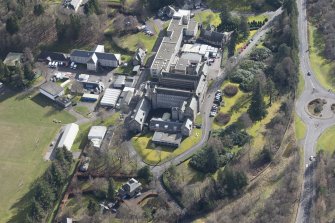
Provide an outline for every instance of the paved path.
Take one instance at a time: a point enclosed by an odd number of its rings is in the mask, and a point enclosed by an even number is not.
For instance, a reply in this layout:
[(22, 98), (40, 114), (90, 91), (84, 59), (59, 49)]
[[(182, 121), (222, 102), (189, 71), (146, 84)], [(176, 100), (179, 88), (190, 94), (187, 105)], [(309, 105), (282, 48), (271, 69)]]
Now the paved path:
[[(300, 46), (299, 50), (300, 54), (300, 65), (305, 81), (305, 88), (302, 94), (296, 103), (296, 111), (307, 126), (307, 133), (303, 141), (304, 155), (304, 163), (306, 168), (304, 176), (304, 182), (302, 186), (302, 193), (298, 213), (296, 220), (297, 223), (308, 222), (312, 222), (312, 219), (310, 215), (312, 204), (316, 194), (315, 188), (314, 175), (315, 164), (310, 162), (309, 158), (316, 155), (315, 147), (319, 136), (328, 128), (335, 124), (335, 117), (333, 113), (324, 118), (315, 118), (308, 114), (306, 107), (310, 101), (317, 98), (325, 99), (329, 102), (324, 106), (330, 106), (335, 100), (335, 95), (322, 87), (317, 80), (314, 73), (311, 68), (309, 59), (308, 32), (307, 28), (308, 24), (306, 12), (306, 0), (297, 0), (299, 14), (298, 21), (298, 25)], [(306, 74), (310, 72), (310, 77)]]

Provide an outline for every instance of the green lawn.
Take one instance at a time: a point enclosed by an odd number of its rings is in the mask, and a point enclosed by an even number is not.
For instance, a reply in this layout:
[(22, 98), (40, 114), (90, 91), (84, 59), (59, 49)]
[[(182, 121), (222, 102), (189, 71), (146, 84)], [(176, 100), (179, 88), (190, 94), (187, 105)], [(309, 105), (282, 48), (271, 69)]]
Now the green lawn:
[(195, 14), (195, 20), (200, 23), (201, 23), (205, 26), (210, 25), (214, 25), (216, 27), (221, 24), (220, 13), (216, 12), (211, 11), (213, 10), (208, 9), (203, 11), (202, 11)]
[[(238, 100), (242, 98), (245, 94), (245, 93), (240, 90), (238, 90), (238, 92), (235, 96), (231, 97), (229, 97), (223, 96), (224, 105), (220, 107), (220, 112), (232, 115), (230, 120), (227, 124), (223, 126), (219, 125), (214, 121), (212, 127), (213, 130), (217, 130), (221, 128), (223, 128), (237, 121), (237, 120), (247, 109), (248, 108), (244, 106), (239, 109), (237, 110), (239, 111), (232, 111), (232, 107), (235, 105)], [(228, 85), (233, 85), (237, 87), (240, 85), (229, 82), (226, 82), (222, 85), (221, 89), (225, 89), (223, 88)]]
[(126, 35), (121, 37), (119, 46), (123, 48), (127, 48), (131, 51), (135, 52), (138, 47), (141, 46), (145, 46), (143, 47), (149, 51), (147, 52), (151, 52), (154, 45), (156, 41), (157, 37), (157, 35), (153, 36), (149, 36), (144, 34), (143, 32), (141, 32), (131, 35)]
[(29, 190), (30, 186), (45, 170), (49, 163), (44, 161), (43, 157), (48, 149), (48, 145), (53, 139), (61, 127), (61, 124), (55, 124), (53, 120), (60, 120), (62, 124), (74, 122), (75, 118), (66, 112), (57, 110), (50, 105), (50, 100), (39, 94), (34, 95), (30, 98), (23, 94), (17, 95), (13, 93), (0, 96), (0, 138), (2, 146), (0, 148), (0, 178), (3, 179), (0, 189), (0, 222), (6, 222), (17, 213), (22, 203), (14, 206), (13, 205), (21, 199)]
[(327, 129), (319, 138), (317, 144), (317, 149), (318, 151), (322, 150), (331, 154), (333, 154), (335, 151), (334, 137), (335, 135), (335, 126), (332, 127)]
[(295, 120), (294, 118), (295, 124), (296, 139), (297, 138), (299, 140), (303, 139), (305, 137), (307, 129), (306, 130), (306, 126), (305, 124), (297, 114), (295, 114)]
[(256, 22), (260, 21), (262, 22), (269, 17), (268, 16), (268, 15), (263, 14), (259, 14), (257, 15), (249, 16), (248, 18), (248, 22), (256, 21)]
[(89, 112), (90, 113), (89, 109), (85, 106), (76, 106), (74, 107), (74, 111), (75, 111), (81, 115), (85, 117), (88, 117)]
[(322, 56), (321, 51), (324, 47), (323, 41), (322, 37), (318, 34), (315, 27), (310, 24), (309, 25), (309, 49), (311, 66), (317, 78), (321, 84), (321, 85), (327, 89), (331, 89), (335, 92), (335, 81), (334, 77), (331, 77), (330, 73), (334, 68), (335, 70), (335, 62), (333, 61), (328, 61)]
[(202, 136), (202, 129), (193, 129), (192, 135), (182, 141), (181, 146), (176, 149), (165, 147), (160, 146), (154, 147), (151, 142), (151, 139), (153, 135), (152, 133), (142, 136), (136, 136), (132, 138), (132, 143), (134, 147), (137, 151), (142, 157), (144, 162), (154, 165), (160, 163), (164, 162), (186, 151), (199, 142)]

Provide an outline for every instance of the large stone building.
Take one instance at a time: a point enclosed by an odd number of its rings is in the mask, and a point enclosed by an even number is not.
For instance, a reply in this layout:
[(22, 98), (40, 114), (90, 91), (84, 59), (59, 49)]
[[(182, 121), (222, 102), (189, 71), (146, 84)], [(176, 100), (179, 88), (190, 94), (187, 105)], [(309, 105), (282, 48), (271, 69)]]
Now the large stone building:
[(179, 10), (174, 13), (173, 17), (167, 29), (167, 35), (163, 39), (161, 44), (156, 54), (152, 64), (150, 68), (151, 76), (155, 78), (158, 78), (162, 71), (169, 72), (171, 64), (176, 63), (176, 57), (180, 49), (183, 39), (186, 38), (195, 37), (198, 30), (198, 24), (192, 17), (191, 19), (191, 14), (189, 10)]
[[(182, 138), (190, 136), (193, 128), (193, 123), (202, 106), (207, 89), (207, 79), (208, 67), (204, 60), (203, 55), (194, 53), (183, 54), (181, 51), (181, 45), (184, 38), (194, 37), (198, 29), (198, 25), (194, 20), (190, 18), (190, 11), (184, 10), (180, 10), (174, 13), (173, 17), (167, 30), (167, 36), (163, 38), (162, 42), (150, 68), (150, 72), (153, 82), (145, 82), (143, 89), (143, 97), (138, 104), (131, 117), (128, 125), (129, 129), (138, 132), (142, 131), (146, 125), (150, 131), (155, 131), (152, 141), (157, 145), (178, 146), (180, 145)], [(161, 108), (168, 112), (161, 117), (154, 117), (149, 120), (148, 117), (151, 110), (159, 111)]]

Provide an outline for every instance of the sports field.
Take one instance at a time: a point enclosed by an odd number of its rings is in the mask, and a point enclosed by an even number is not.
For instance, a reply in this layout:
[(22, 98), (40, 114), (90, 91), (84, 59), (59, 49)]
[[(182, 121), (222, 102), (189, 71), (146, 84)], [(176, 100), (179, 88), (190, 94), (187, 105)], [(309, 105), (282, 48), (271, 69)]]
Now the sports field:
[(44, 172), (48, 165), (48, 162), (44, 161), (43, 157), (48, 148), (49, 144), (53, 139), (60, 128), (61, 124), (55, 124), (53, 120), (60, 120), (62, 124), (66, 123), (74, 122), (75, 118), (66, 112), (57, 110), (50, 105), (48, 99), (38, 94), (33, 95), (8, 93), (0, 95), (0, 177), (1, 181), (0, 192), (0, 222), (15, 221), (20, 220), (24, 223), (24, 219), (13, 218), (18, 212), (24, 202), (20, 202), (23, 196), (29, 192), (30, 185)]

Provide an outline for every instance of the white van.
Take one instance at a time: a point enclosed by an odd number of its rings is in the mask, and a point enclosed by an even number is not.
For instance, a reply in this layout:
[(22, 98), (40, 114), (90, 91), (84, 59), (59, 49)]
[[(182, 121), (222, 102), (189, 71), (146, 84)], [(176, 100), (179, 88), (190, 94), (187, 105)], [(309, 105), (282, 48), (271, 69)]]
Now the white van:
[(75, 64), (73, 61), (70, 66), (70, 67), (72, 70)]

